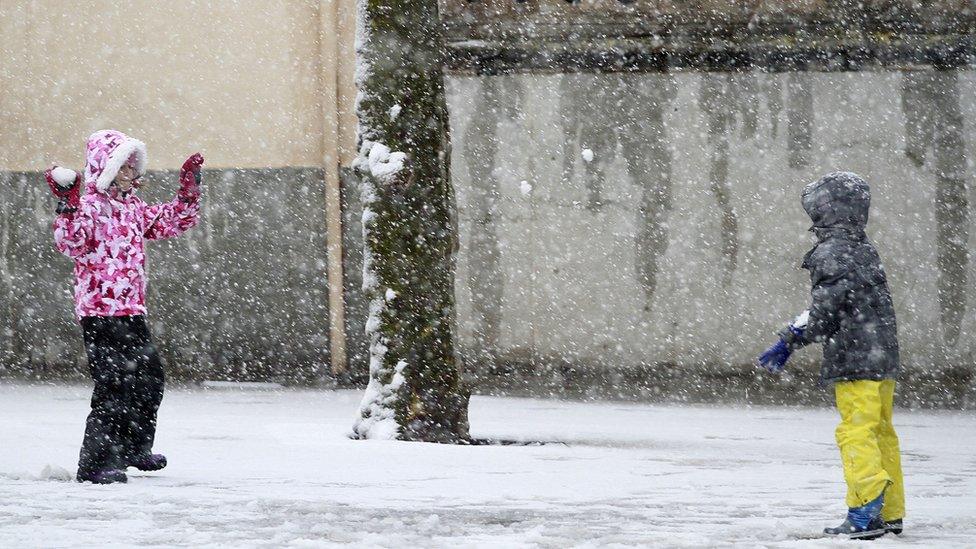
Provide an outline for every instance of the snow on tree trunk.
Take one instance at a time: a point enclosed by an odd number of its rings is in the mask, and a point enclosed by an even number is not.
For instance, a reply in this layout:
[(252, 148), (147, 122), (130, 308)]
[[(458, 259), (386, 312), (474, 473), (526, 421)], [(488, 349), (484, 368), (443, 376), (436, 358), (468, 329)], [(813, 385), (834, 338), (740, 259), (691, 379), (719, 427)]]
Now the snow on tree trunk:
[(362, 182), (364, 246), (364, 292), (370, 304), (366, 330), (370, 343), (370, 379), (354, 429), (355, 437), (456, 443), (468, 440), (467, 408), (470, 393), (463, 385), (454, 346), (455, 307), (454, 286), (457, 234), (454, 191), (449, 176), (449, 131), (443, 72), (444, 47), (437, 0), (358, 0), (357, 69), (359, 132), (359, 156), (356, 166)]

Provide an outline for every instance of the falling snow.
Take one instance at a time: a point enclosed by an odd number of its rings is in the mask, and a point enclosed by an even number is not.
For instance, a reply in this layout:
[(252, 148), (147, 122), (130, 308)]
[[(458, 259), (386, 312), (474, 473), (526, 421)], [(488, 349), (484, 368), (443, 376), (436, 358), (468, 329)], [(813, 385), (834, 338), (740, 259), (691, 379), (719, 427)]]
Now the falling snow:
[[(0, 3), (0, 400), (0, 547), (204, 546), (517, 547), (849, 547), (820, 533), (846, 516), (843, 468), (833, 381), (897, 379), (894, 414), (907, 486), (907, 533), (878, 540), (878, 547), (972, 547), (976, 538), (976, 275), (973, 189), (976, 185), (976, 12), (965, 2), (784, 3), (519, 0), (340, 0), (336, 2), (235, 2), (234, 10), (181, 0), (170, 8), (62, 2), (53, 11), (25, 1)], [(154, 448), (170, 460), (161, 472), (128, 471), (127, 485), (78, 484), (80, 442), (91, 410), (122, 410), (114, 437), (135, 436), (157, 350), (167, 381)], [(121, 350), (87, 343), (77, 317), (144, 313), (153, 336)], [(831, 172), (860, 194), (856, 216), (832, 198), (809, 197)], [(109, 127), (131, 136), (122, 148), (85, 148), (87, 135)], [(201, 174), (181, 166), (197, 150), (207, 158)], [(130, 192), (117, 177), (127, 164), (135, 173)], [(455, 438), (413, 436), (426, 428)], [(453, 444), (398, 443), (408, 437)], [(765, 359), (785, 356), (781, 371)]]

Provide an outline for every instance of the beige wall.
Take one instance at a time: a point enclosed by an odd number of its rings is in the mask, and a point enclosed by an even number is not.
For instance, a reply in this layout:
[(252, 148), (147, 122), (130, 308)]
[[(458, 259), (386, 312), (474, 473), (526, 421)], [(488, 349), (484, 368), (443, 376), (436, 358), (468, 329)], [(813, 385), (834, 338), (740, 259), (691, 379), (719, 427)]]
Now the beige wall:
[(354, 139), (352, 60), (353, 13), (350, 0), (298, 0), (270, 2), (221, 0), (211, 2), (138, 0), (127, 2), (108, 1), (0, 0), (0, 166), (0, 170), (38, 170), (53, 162), (80, 167), (86, 136), (97, 129), (117, 128), (147, 142), (150, 169), (173, 169), (192, 151), (202, 150), (210, 168), (240, 167), (323, 166), (335, 161), (338, 147), (351, 152)]

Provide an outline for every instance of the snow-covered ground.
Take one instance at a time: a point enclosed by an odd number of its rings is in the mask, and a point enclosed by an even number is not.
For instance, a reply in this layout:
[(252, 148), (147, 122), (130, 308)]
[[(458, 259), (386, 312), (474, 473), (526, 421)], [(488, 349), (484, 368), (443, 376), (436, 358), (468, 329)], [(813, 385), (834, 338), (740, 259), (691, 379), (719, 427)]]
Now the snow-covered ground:
[[(161, 409), (157, 448), (169, 455), (170, 467), (157, 473), (132, 473), (128, 485), (95, 486), (57, 480), (74, 469), (89, 397), (88, 387), (0, 384), (0, 547), (213, 546), (324, 546), (338, 544), (390, 547), (556, 547), (637, 546), (660, 547), (852, 547), (858, 542), (814, 539), (823, 526), (837, 524), (844, 514), (842, 477), (833, 440), (835, 412), (823, 409), (668, 406), (474, 397), (470, 415), (474, 436), (549, 441), (546, 445), (465, 447), (346, 439), (361, 396), (359, 392), (296, 390), (277, 391), (169, 390)], [(907, 533), (902, 537), (885, 536), (875, 547), (976, 547), (976, 415), (971, 413), (898, 411), (896, 421), (902, 440), (908, 495)]]

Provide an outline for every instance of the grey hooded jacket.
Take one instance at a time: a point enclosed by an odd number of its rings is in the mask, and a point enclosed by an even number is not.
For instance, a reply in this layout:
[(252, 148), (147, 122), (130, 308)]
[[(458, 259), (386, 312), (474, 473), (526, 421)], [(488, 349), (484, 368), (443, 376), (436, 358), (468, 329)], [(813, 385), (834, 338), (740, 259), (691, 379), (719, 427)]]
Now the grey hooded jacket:
[(825, 350), (820, 377), (823, 383), (848, 380), (878, 380), (896, 377), (899, 369), (899, 352), (897, 340), (895, 314), (884, 270), (877, 252), (864, 233), (870, 204), (870, 190), (866, 182), (852, 172), (834, 172), (806, 186), (802, 195), (802, 205), (813, 222), (811, 229), (817, 236), (818, 244), (804, 256), (802, 267), (810, 272), (812, 285), (809, 321), (801, 336), (787, 329), (780, 334), (791, 350), (813, 343), (822, 343)]

